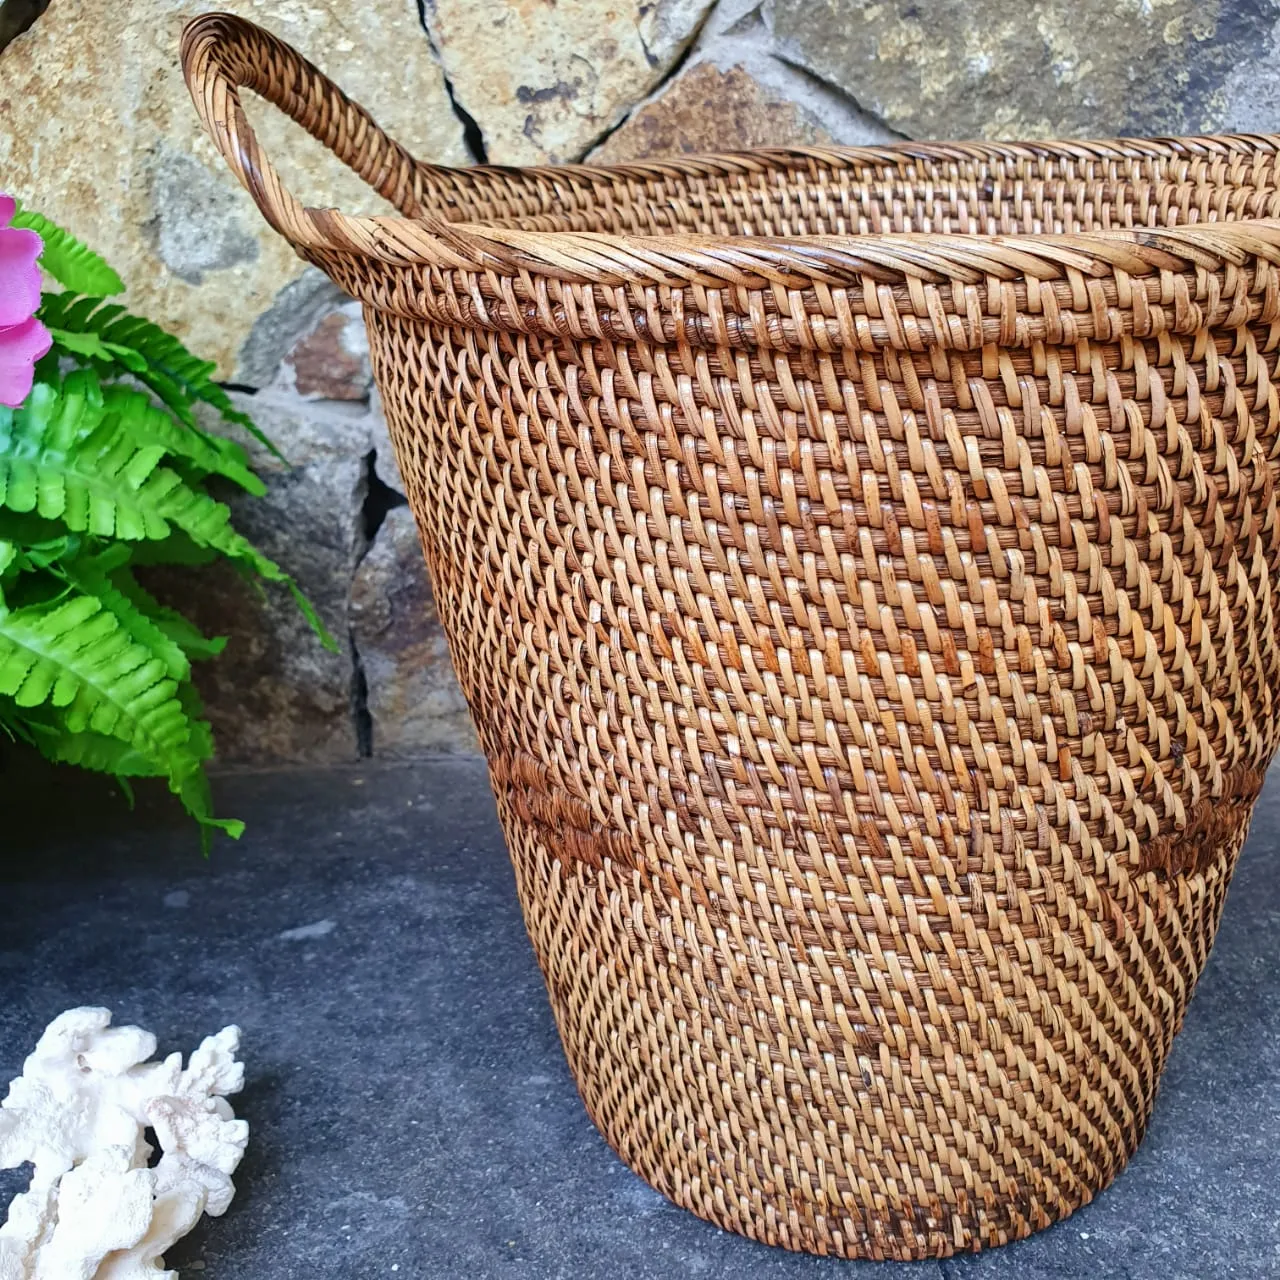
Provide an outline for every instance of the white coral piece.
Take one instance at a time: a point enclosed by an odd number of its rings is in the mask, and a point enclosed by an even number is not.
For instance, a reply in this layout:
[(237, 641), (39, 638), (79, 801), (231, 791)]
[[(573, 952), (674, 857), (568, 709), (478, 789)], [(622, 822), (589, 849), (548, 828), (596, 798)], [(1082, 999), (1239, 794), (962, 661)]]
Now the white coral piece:
[[(162, 1254), (193, 1227), (202, 1214), (223, 1215), (235, 1193), (231, 1177), (247, 1145), (248, 1124), (236, 1118), (225, 1097), (243, 1087), (244, 1065), (235, 1060), (240, 1030), (232, 1026), (203, 1041), (184, 1070), (179, 1053), (154, 1063), (155, 1037), (137, 1027), (111, 1028), (111, 1012), (96, 1007), (69, 1010), (50, 1023), (0, 1106), (0, 1168), (11, 1168), (30, 1160), (35, 1166), (30, 1188), (15, 1198), (0, 1232), (0, 1280), (160, 1280), (178, 1273), (164, 1270)], [(153, 1127), (163, 1154), (153, 1168), (148, 1165), (153, 1150), (143, 1134)]]

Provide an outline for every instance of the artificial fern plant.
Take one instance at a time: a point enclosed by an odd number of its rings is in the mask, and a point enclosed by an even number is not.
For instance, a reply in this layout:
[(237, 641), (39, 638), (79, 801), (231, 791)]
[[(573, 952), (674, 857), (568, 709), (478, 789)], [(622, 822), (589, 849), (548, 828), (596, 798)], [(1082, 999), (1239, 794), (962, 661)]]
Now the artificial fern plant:
[(243, 824), (214, 816), (205, 768), (214, 746), (191, 676), (191, 663), (218, 654), (226, 640), (205, 637), (180, 614), (158, 603), (134, 577), (136, 563), (199, 565), (225, 556), (248, 575), (287, 586), (326, 647), (334, 643), (291, 577), (232, 528), (229, 510), (205, 486), (218, 476), (257, 496), (266, 491), (238, 442), (203, 429), (195, 410), (205, 404), (226, 423), (271, 444), (213, 379), (214, 365), (192, 355), (174, 336), (106, 299), (124, 291), (119, 275), (88, 247), (35, 212), (18, 210), (10, 225), (35, 231), (44, 241), (38, 266), (61, 290), (43, 293), (36, 317), (47, 328), (53, 346), (35, 366), (31, 392), (17, 409), (0, 406), (0, 729), (36, 747), (51, 760), (112, 773), (127, 790), (132, 777), (163, 777), (208, 838), (216, 829), (238, 837)]

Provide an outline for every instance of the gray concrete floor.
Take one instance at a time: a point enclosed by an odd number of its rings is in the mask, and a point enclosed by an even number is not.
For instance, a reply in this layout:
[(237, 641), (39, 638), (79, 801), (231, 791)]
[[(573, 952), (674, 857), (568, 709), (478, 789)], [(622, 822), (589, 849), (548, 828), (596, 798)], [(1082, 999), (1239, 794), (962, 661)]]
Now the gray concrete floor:
[[(1175, 1049), (1145, 1145), (1114, 1186), (1069, 1221), (1026, 1242), (972, 1257), (904, 1266), (846, 1263), (785, 1254), (718, 1231), (668, 1203), (620, 1165), (586, 1118), (568, 1074), (523, 927), (482, 766), (451, 759), (409, 767), (226, 777), (217, 786), (222, 809), (250, 822), (241, 844), (221, 843), (208, 863), (165, 798), (146, 797), (131, 815), (70, 774), (26, 785), (0, 773), (4, 809), (28, 811), (31, 826), (0, 851), (0, 1089), (53, 1015), (74, 1004), (100, 1004), (159, 1033), (162, 1050), (186, 1049), (230, 1021), (242, 1026), (249, 1084), (235, 1106), (253, 1128), (230, 1214), (203, 1224), (168, 1261), (212, 1280), (390, 1276), (487, 1280), (666, 1280), (677, 1277), (963, 1280), (968, 1277), (1249, 1278), (1280, 1277), (1280, 873), (1280, 775), (1273, 774), (1227, 907), (1218, 945)], [(0, 1203), (18, 1183), (5, 1174)]]

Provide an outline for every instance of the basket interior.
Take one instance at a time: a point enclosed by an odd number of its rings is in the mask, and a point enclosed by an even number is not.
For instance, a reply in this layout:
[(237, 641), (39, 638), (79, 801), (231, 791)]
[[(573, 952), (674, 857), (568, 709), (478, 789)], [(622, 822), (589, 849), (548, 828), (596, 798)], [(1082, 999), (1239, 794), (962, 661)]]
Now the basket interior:
[(1280, 216), (1276, 137), (1237, 137), (1156, 142), (1030, 146), (778, 151), (614, 167), (579, 166), (536, 169), (426, 170), (429, 211), (450, 221), (542, 231), (584, 231), (643, 235), (688, 233), (721, 236), (794, 236), (891, 232), (944, 232), (974, 234), (1041, 234), (1139, 227), (1160, 227)]

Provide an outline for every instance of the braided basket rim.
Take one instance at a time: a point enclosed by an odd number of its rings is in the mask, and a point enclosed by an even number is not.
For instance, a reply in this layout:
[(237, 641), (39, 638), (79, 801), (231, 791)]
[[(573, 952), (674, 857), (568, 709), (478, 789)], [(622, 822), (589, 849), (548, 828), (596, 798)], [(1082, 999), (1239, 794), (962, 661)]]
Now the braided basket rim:
[[(739, 236), (684, 233), (664, 235), (505, 227), (467, 218), (466, 193), (479, 184), (516, 176), (524, 186), (544, 186), (548, 197), (636, 180), (708, 177), (894, 166), (908, 179), (915, 161), (932, 167), (1053, 161), (1069, 164), (1164, 158), (1174, 165), (1201, 159), (1245, 169), (1280, 154), (1280, 134), (1230, 134), (1082, 140), (899, 143), (888, 147), (797, 146), (604, 165), (472, 166), (457, 169), (423, 162), (382, 131), (370, 114), (288, 45), (243, 18), (210, 12), (192, 20), (183, 31), (181, 60), (193, 103), (209, 134), (272, 226), (306, 258), (350, 257), (400, 268), (415, 266), (642, 288), (671, 285), (801, 288), (809, 284), (1011, 281), (1113, 276), (1242, 266), (1251, 258), (1280, 264), (1280, 219), (1208, 219), (1170, 227), (993, 234), (979, 231), (857, 232), (834, 235)], [(247, 88), (279, 107), (336, 154), (400, 212), (395, 215), (358, 216), (303, 204), (288, 190), (259, 145), (240, 104), (238, 88)], [(452, 199), (459, 218), (418, 215), (426, 191)]]
[[(391, 265), (424, 265), (473, 270), (518, 270), (558, 279), (610, 284), (839, 283), (867, 275), (885, 282), (914, 278), (924, 281), (1034, 278), (1059, 278), (1072, 268), (1094, 276), (1121, 270), (1133, 276), (1196, 265), (1212, 269), (1253, 256), (1280, 263), (1280, 219), (1214, 220), (1168, 228), (1096, 229), (1082, 232), (994, 233), (957, 231), (871, 232), (775, 236), (663, 235), (505, 228), (469, 218), (454, 222), (397, 215), (351, 215), (330, 207), (306, 206), (296, 245), (315, 252), (357, 253)], [(719, 176), (757, 171), (796, 172), (816, 164), (839, 170), (895, 163), (909, 179), (913, 162), (1015, 162), (1023, 160), (1104, 161), (1147, 157), (1240, 159), (1280, 153), (1280, 134), (1223, 134), (1034, 142), (904, 142), (895, 146), (762, 148), (625, 163), (522, 166), (480, 165), (457, 169), (424, 164), (435, 180), (464, 187), (489, 177), (517, 174), (523, 179), (591, 186), (602, 179)]]

